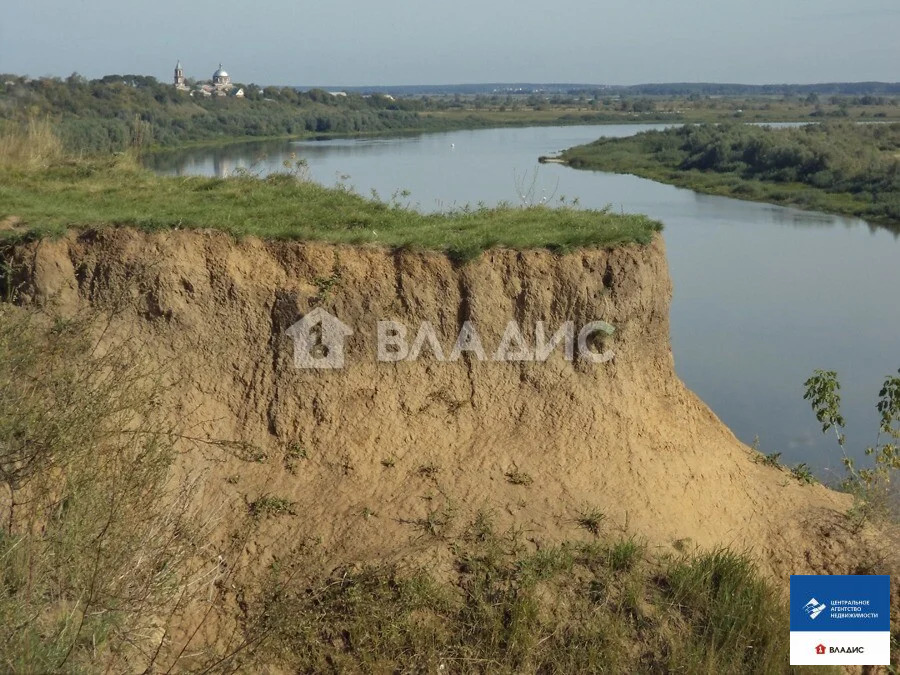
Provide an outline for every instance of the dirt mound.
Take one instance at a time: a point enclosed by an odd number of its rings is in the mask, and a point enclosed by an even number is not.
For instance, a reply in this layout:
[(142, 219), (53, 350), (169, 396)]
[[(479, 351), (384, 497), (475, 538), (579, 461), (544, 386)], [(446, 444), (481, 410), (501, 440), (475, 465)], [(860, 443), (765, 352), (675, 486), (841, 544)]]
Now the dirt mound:
[[(113, 319), (107, 335), (137, 335), (147, 346), (149, 358), (170, 368), (172, 393), (186, 437), (240, 441), (228, 446), (185, 440), (184, 469), (205, 471), (202, 499), (211, 509), (270, 512), (243, 552), (243, 561), (261, 569), (302, 541), (316, 541), (333, 561), (431, 557), (430, 538), (459, 527), (478, 511), (491, 511), (500, 525), (521, 527), (535, 545), (591, 535), (583, 528), (587, 513), (605, 528), (637, 534), (662, 551), (725, 546), (747, 551), (784, 584), (788, 573), (852, 572), (872, 563), (874, 533), (852, 533), (841, 524), (850, 499), (819, 485), (801, 485), (784, 472), (762, 464), (675, 375), (669, 340), (668, 314), (671, 289), (662, 242), (558, 255), (545, 251), (492, 250), (462, 267), (440, 253), (249, 239), (238, 242), (219, 232), (181, 231), (150, 234), (121, 228), (20, 245), (14, 252), (25, 302), (55, 302), (66, 313), (89, 307), (101, 314), (123, 297), (131, 299)], [(429, 322), (448, 356), (465, 321), (474, 326), (489, 356), (513, 320), (533, 347), (536, 322), (544, 321), (550, 334), (568, 320), (578, 328), (599, 319), (616, 328), (596, 349), (615, 354), (610, 361), (567, 360), (559, 348), (545, 361), (491, 362), (466, 352), (456, 361), (438, 361), (427, 345), (417, 361), (381, 362), (376, 359), (377, 322), (388, 318), (407, 326), (410, 343), (423, 320)], [(296, 369), (289, 327), (318, 307), (350, 326), (343, 369)]]

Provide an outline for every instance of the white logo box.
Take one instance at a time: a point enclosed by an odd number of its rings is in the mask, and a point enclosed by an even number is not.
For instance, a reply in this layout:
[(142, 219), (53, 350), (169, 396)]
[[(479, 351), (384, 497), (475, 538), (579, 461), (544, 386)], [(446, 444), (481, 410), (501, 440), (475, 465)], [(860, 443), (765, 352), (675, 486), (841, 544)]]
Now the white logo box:
[[(866, 632), (844, 631), (821, 632), (811, 631), (792, 631), (790, 635), (790, 665), (890, 665), (890, 632)], [(859, 648), (863, 649), (862, 653), (832, 653), (831, 648)], [(824, 654), (816, 654), (816, 647), (823, 644), (826, 649)]]

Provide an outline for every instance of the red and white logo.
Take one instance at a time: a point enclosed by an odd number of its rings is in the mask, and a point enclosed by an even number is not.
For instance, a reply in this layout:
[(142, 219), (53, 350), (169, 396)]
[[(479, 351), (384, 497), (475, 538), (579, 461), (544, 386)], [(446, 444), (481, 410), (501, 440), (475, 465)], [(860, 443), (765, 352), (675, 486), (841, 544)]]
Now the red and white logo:
[(822, 655), (826, 653), (826, 649), (825, 645), (821, 644), (820, 644), (816, 646), (816, 654), (818, 655)]

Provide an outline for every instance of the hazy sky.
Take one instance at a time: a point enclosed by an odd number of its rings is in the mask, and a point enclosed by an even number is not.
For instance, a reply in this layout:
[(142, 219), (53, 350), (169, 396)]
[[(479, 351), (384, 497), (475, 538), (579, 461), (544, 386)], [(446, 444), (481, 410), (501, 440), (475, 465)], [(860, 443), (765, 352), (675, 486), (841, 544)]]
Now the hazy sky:
[(12, 0), (5, 4), (0, 31), (0, 72), (65, 76), (75, 71), (91, 78), (111, 73), (141, 73), (169, 79), (176, 59), (182, 59), (188, 76), (208, 78), (221, 60), (236, 81), (265, 84), (356, 85), (521, 81), (538, 82), (635, 83), (685, 81), (724, 81), (745, 83), (900, 80), (900, 5), (892, 0), (379, 0)]

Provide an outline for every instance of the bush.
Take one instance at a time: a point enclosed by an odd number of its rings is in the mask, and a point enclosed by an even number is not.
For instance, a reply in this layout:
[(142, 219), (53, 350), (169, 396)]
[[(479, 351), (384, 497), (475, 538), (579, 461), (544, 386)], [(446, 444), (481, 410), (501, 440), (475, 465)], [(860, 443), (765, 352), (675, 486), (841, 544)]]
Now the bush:
[(0, 304), (0, 548), (0, 671), (31, 673), (107, 669), (115, 671), (151, 668), (169, 642), (167, 621), (192, 598), (191, 587), (210, 571), (209, 565), (195, 562), (204, 544), (203, 522), (192, 513), (190, 483), (170, 483), (174, 435), (157, 401), (160, 385), (135, 348), (126, 342), (101, 349), (88, 341), (89, 327), (84, 321), (49, 317)]

